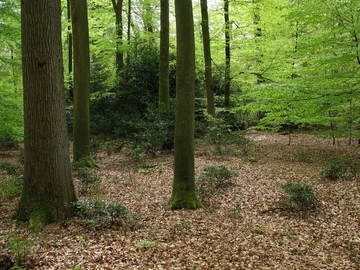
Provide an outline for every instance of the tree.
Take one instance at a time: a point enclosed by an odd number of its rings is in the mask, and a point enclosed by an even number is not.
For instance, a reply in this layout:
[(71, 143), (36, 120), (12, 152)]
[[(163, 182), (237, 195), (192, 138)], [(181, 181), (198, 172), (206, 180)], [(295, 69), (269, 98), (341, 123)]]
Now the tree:
[(161, 19), (160, 46), (160, 50), (159, 73), (159, 92), (158, 105), (160, 116), (168, 111), (170, 107), (169, 96), (169, 0), (161, 0)]
[(78, 161), (85, 158), (89, 161), (88, 165), (92, 166), (93, 165), (90, 158), (90, 107), (90, 62), (88, 21), (87, 10), (87, 0), (71, 0), (72, 29), (73, 33), (74, 65), (74, 94), (73, 103), (74, 107), (73, 114), (73, 149), (74, 161)]
[(22, 52), (25, 124), (25, 134), (24, 138), (25, 154), (24, 182), (22, 194), (14, 216), (18, 220), (30, 220), (30, 225), (35, 229), (50, 222), (61, 220), (72, 214), (71, 204), (76, 198), (72, 179), (69, 155), (69, 146), (66, 127), (64, 79), (61, 34), (61, 10), (60, 1), (35, 0), (33, 1), (21, 1), (21, 30)]
[(116, 67), (117, 75), (119, 76), (124, 67), (124, 55), (121, 47), (123, 44), (123, 25), (122, 18), (123, 4), (123, 0), (111, 0), (115, 14), (116, 24)]
[(21, 49), (19, 39), (20, 41), (20, 4), (16, 1), (1, 1), (0, 5), (0, 82), (1, 95), (0, 102), (0, 117), (1, 121), (0, 130), (0, 145), (2, 141), (23, 140), (23, 110), (21, 84)]
[(194, 161), (194, 115), (195, 83), (195, 52), (194, 31), (192, 7), (192, 0), (175, 0), (177, 52), (176, 67), (177, 72), (176, 81), (176, 112), (174, 140), (175, 144), (174, 167), (174, 176), (172, 194), (169, 203), (170, 209), (194, 209), (203, 207), (196, 194), (195, 184)]
[(69, 78), (68, 85), (68, 91), (70, 100), (73, 100), (73, 94), (74, 96), (73, 89), (73, 42), (71, 26), (70, 27), (71, 21), (71, 5), (70, 1), (72, 0), (67, 0), (67, 19), (69, 24), (68, 27), (67, 41), (68, 43), (68, 74)]
[(205, 70), (205, 78), (207, 98), (207, 113), (210, 115), (214, 116), (215, 114), (214, 96), (213, 91), (212, 75), (211, 54), (210, 40), (209, 25), (208, 13), (207, 4), (207, 0), (201, 0), (202, 27), (203, 45), (204, 54)]
[(225, 30), (225, 80), (225, 88), (224, 92), (225, 98), (225, 107), (229, 107), (230, 105), (230, 80), (231, 82), (230, 75), (230, 31), (229, 10), (229, 0), (224, 0), (224, 10)]

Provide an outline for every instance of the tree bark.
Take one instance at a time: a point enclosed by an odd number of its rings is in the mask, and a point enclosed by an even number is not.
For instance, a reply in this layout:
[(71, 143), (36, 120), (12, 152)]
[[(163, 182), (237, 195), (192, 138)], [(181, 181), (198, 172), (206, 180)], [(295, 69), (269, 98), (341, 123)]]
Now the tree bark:
[[(68, 92), (70, 100), (73, 101), (73, 51), (72, 34), (72, 30), (70, 24), (68, 27), (67, 41), (68, 39), (68, 74), (69, 78), (68, 87)], [(68, 23), (71, 24), (71, 7), (70, 0), (67, 0), (67, 15)]]
[(203, 207), (196, 194), (195, 184), (194, 161), (194, 119), (195, 79), (195, 52), (194, 31), (192, 7), (192, 0), (175, 0), (177, 51), (177, 65), (176, 88), (176, 115), (174, 140), (175, 144), (174, 167), (174, 176), (172, 194), (169, 203), (169, 209), (194, 209)]
[(24, 116), (25, 132), (24, 136), (25, 154), (24, 182), (23, 191), (14, 216), (17, 220), (30, 220), (31, 229), (37, 230), (42, 226), (48, 223), (61, 220), (72, 215), (71, 203), (77, 201), (72, 180), (68, 140), (66, 126), (64, 77), (61, 34), (61, 8), (60, 1), (34, 0), (32, 1), (21, 1), (21, 26), (23, 79), (24, 99)]
[(214, 99), (213, 88), (212, 73), (211, 54), (210, 39), (209, 26), (208, 15), (207, 0), (201, 0), (201, 5), (202, 25), (203, 47), (204, 54), (205, 68), (205, 78), (207, 98), (207, 113), (212, 116), (215, 116), (215, 110)]
[(224, 91), (225, 101), (225, 107), (229, 107), (230, 105), (230, 80), (231, 82), (230, 75), (230, 31), (229, 10), (229, 0), (224, 0), (224, 10), (225, 30), (225, 65), (226, 63), (225, 70), (225, 87)]
[(81, 159), (90, 157), (90, 63), (89, 40), (89, 34), (87, 10), (87, 0), (71, 0), (71, 7), (74, 54), (74, 93), (73, 104), (74, 108), (73, 112), (73, 155), (74, 161), (78, 161)]
[(123, 44), (123, 27), (122, 18), (123, 4), (123, 0), (112, 0), (112, 3), (115, 14), (116, 32), (116, 71), (118, 76), (119, 76), (124, 68), (124, 55), (121, 47)]
[(169, 95), (169, 0), (161, 0), (161, 16), (160, 21), (161, 25), (160, 38), (160, 52), (159, 75), (159, 86), (158, 107), (160, 116), (167, 113), (170, 108)]

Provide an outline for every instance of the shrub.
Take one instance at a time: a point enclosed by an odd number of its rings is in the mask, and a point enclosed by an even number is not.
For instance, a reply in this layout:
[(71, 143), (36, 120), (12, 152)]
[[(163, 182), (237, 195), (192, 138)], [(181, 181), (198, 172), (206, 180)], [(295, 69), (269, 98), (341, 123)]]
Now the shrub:
[(6, 171), (8, 174), (13, 175), (18, 175), (22, 172), (21, 167), (19, 164), (15, 164), (5, 160), (2, 161), (0, 161), (0, 170)]
[(110, 227), (116, 223), (120, 223), (122, 226), (126, 223), (125, 221), (132, 219), (135, 215), (123, 205), (119, 202), (113, 201), (100, 200), (84, 199), (86, 200), (81, 200), (74, 203), (75, 210), (76, 216), (83, 220), (86, 225), (95, 226), (99, 225), (101, 226)]
[(286, 195), (280, 202), (280, 207), (285, 210), (294, 211), (302, 211), (306, 210), (315, 209), (318, 205), (319, 201), (314, 191), (314, 186), (304, 183), (296, 183), (288, 182), (280, 186), (285, 191)]
[(352, 161), (345, 160), (339, 157), (331, 157), (333, 158), (329, 158), (326, 162), (327, 166), (326, 167), (321, 173), (324, 177), (329, 179), (332, 180), (336, 180), (342, 177), (346, 179), (350, 179), (357, 175), (355, 163), (351, 162)]
[(23, 182), (22, 179), (14, 176), (13, 176), (10, 178), (1, 179), (0, 184), (0, 198), (3, 199), (11, 198), (15, 197), (19, 197), (21, 194), (23, 186)]
[(82, 186), (82, 190), (85, 192), (87, 192), (89, 188), (89, 186), (95, 183), (100, 181), (100, 178), (96, 170), (86, 167), (81, 167), (76, 170), (76, 174)]
[(230, 183), (229, 179), (230, 179), (238, 174), (227, 169), (223, 164), (219, 166), (211, 166), (205, 167), (203, 171), (196, 179), (196, 185), (197, 193), (201, 200), (203, 200), (216, 192), (218, 189), (223, 188)]
[(225, 123), (223, 119), (215, 118), (208, 115), (207, 137), (206, 138), (208, 143), (215, 146), (214, 154), (219, 155), (225, 155), (230, 154), (238, 150), (245, 154), (248, 152), (250, 144), (250, 140), (244, 137), (241, 133), (237, 132), (232, 132), (231, 126)]

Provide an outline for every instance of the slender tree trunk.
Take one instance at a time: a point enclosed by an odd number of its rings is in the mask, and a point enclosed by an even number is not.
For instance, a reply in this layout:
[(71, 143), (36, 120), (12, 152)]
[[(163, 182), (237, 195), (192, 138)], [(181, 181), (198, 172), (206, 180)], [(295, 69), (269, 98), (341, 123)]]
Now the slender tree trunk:
[(202, 23), (203, 45), (204, 54), (205, 68), (205, 78), (207, 98), (207, 113), (210, 115), (214, 116), (215, 114), (214, 96), (213, 91), (212, 69), (211, 58), (210, 35), (209, 30), (208, 11), (207, 4), (207, 0), (201, 0), (201, 7)]
[(230, 75), (230, 31), (229, 10), (229, 0), (224, 0), (224, 9), (225, 29), (225, 65), (226, 63), (225, 70), (225, 87), (224, 91), (225, 99), (225, 107), (229, 107), (230, 105), (230, 80), (231, 82)]
[[(127, 44), (130, 45), (131, 35), (131, 13), (132, 7), (131, 0), (128, 0), (128, 8), (127, 17), (128, 15), (127, 22)], [(129, 66), (130, 60), (129, 54), (127, 54), (126, 61), (126, 65)]]
[(21, 1), (22, 57), (24, 100), (24, 116), (25, 132), (24, 136), (25, 154), (24, 183), (22, 194), (14, 217), (20, 220), (30, 220), (30, 227), (35, 230), (48, 223), (61, 220), (72, 214), (71, 203), (77, 201), (72, 180), (71, 167), (69, 156), (69, 145), (66, 126), (64, 77), (61, 34), (61, 9), (60, 0), (51, 1), (43, 0)]
[(81, 159), (90, 157), (90, 76), (90, 63), (89, 40), (89, 35), (87, 9), (87, 0), (70, 0), (71, 2), (72, 25), (74, 52), (74, 97), (73, 104), (74, 108), (73, 119), (73, 155), (74, 161), (78, 161)]
[[(72, 30), (70, 25), (68, 27), (67, 41), (68, 39), (68, 74), (69, 78), (68, 85), (68, 91), (71, 101), (73, 101), (73, 73), (72, 75), (73, 69), (73, 49), (72, 34)], [(70, 0), (67, 0), (67, 15), (68, 23), (70, 24), (71, 22), (71, 7)]]
[(169, 203), (170, 209), (180, 209), (184, 208), (191, 209), (202, 208), (203, 206), (197, 197), (195, 186), (194, 159), (194, 115), (195, 83), (195, 52), (194, 31), (192, 7), (192, 0), (175, 0), (177, 51), (177, 65), (176, 88), (176, 114), (174, 139), (175, 143), (174, 170), (174, 176), (172, 194)]
[(116, 68), (118, 77), (124, 68), (124, 56), (123, 51), (121, 47), (123, 44), (123, 28), (122, 18), (123, 4), (123, 0), (112, 0), (112, 2), (115, 14), (116, 22), (115, 20), (116, 26), (116, 37), (117, 35), (116, 42)]
[(161, 0), (161, 15), (160, 22), (161, 20), (160, 43), (160, 52), (159, 75), (159, 87), (158, 106), (159, 112), (161, 116), (166, 113), (167, 113), (170, 108), (169, 95), (169, 0)]

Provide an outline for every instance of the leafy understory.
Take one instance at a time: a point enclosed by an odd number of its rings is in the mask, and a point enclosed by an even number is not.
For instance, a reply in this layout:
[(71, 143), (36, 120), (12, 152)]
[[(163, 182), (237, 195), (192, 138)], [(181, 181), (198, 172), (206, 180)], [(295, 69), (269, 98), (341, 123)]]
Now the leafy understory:
[[(81, 195), (78, 207), (80, 218), (74, 218), (63, 224), (49, 225), (38, 233), (29, 232), (26, 224), (13, 222), (10, 217), (17, 199), (12, 196), (0, 199), (0, 260), (5, 257), (27, 269), (247, 269), (360, 269), (360, 242), (359, 238), (360, 206), (360, 182), (356, 174), (350, 179), (326, 179), (322, 172), (329, 166), (328, 158), (339, 157), (347, 161), (357, 161), (360, 157), (357, 144), (348, 145), (345, 139), (332, 146), (332, 139), (325, 139), (304, 134), (292, 134), (292, 144), (288, 146), (288, 137), (283, 135), (254, 132), (246, 136), (257, 145), (257, 150), (243, 155), (221, 156), (204, 153), (204, 149), (197, 149), (196, 162), (196, 172), (199, 178), (206, 176), (212, 184), (221, 179), (220, 187), (207, 198), (206, 209), (191, 211), (180, 210), (172, 211), (167, 210), (167, 202), (170, 196), (173, 173), (169, 153), (149, 160), (152, 165), (163, 164), (163, 166), (154, 166), (146, 173), (139, 172), (138, 164), (129, 163), (128, 157), (121, 152), (108, 155), (105, 151), (98, 153), (100, 183), (92, 192)], [(294, 207), (290, 212), (279, 209), (265, 211), (273, 207), (278, 207), (286, 197), (286, 205)], [(18, 156), (14, 154), (5, 156), (9, 162), (16, 162)], [(5, 171), (1, 171), (1, 182), (10, 177)], [(76, 185), (80, 191), (83, 184), (76, 178)]]

